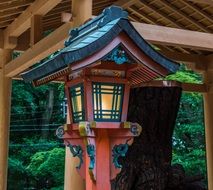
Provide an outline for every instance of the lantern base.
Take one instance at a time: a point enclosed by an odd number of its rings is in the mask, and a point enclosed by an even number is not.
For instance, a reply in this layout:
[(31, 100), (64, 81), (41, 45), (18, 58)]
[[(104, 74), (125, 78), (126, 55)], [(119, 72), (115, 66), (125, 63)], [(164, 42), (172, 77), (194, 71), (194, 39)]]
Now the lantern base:
[(139, 136), (142, 130), (142, 127), (136, 123), (124, 122), (120, 123), (102, 122), (81, 122), (78, 124), (68, 124), (64, 126), (57, 129), (57, 136), (64, 140), (65, 145), (69, 147), (71, 152), (73, 156), (79, 158), (79, 163), (76, 168), (81, 177), (86, 180), (86, 190), (111, 190), (111, 180), (115, 178), (120, 171), (122, 166), (119, 162), (119, 157), (125, 157), (128, 150), (128, 147), (132, 144), (134, 137)]

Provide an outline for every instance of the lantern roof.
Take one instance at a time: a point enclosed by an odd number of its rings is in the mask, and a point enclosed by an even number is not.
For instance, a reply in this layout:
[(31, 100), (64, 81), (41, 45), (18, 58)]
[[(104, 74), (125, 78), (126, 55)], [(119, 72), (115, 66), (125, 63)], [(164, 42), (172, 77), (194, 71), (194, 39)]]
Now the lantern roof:
[[(109, 57), (114, 57), (110, 54), (115, 53), (118, 47), (124, 50), (128, 60), (132, 59), (136, 63), (144, 65), (151, 70), (153, 70), (161, 76), (163, 76), (177, 71), (179, 67), (179, 64), (167, 58), (154, 49), (154, 47), (146, 41), (143, 38), (137, 31), (128, 19), (128, 13), (121, 8), (116, 6), (112, 6), (105, 9), (100, 15), (77, 28), (70, 30), (69, 37), (65, 42), (65, 47), (61, 50), (52, 58), (38, 66), (22, 74), (21, 75), (25, 81), (30, 82), (40, 80), (48, 77), (48, 81), (53, 80), (69, 73), (75, 70), (87, 67), (98, 61), (109, 59)], [(152, 60), (152, 64), (150, 64), (145, 61), (139, 56), (138, 57), (136, 51), (141, 51)], [(125, 41), (130, 41), (136, 45), (138, 49), (131, 49)], [(81, 64), (82, 60), (90, 58), (87, 64)], [(127, 37), (119, 40), (114, 40), (121, 35)], [(121, 65), (125, 60), (125, 55), (122, 62), (114, 61)], [(99, 52), (104, 49), (105, 49), (104, 53)]]

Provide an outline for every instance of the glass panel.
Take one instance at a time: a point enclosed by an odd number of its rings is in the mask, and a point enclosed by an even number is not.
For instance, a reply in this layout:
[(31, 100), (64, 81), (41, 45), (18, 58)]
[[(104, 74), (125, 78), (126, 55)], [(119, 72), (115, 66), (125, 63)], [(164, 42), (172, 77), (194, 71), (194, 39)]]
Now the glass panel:
[(81, 84), (74, 86), (70, 88), (71, 98), (72, 109), (73, 121), (75, 123), (85, 120), (84, 108), (82, 107), (84, 107), (83, 94), (83, 85)]
[(102, 94), (101, 99), (102, 97), (102, 110), (111, 110), (112, 108), (112, 106), (113, 94)]
[(82, 107), (81, 96), (76, 96), (71, 98), (72, 100), (72, 104), (74, 108), (73, 110), (75, 110), (77, 112), (81, 112), (82, 111)]
[(119, 84), (99, 83), (93, 83), (93, 94), (94, 114), (94, 120), (99, 121), (120, 121), (121, 114), (122, 108), (123, 87), (125, 85)]

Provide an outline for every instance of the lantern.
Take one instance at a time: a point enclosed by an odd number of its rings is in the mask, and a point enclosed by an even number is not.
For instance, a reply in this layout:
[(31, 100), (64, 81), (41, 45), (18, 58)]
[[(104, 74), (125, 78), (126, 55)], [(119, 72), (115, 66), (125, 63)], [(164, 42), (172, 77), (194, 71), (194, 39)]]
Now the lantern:
[(111, 186), (110, 181), (116, 177), (122, 167), (119, 158), (125, 156), (134, 138), (142, 133), (142, 127), (138, 124), (127, 121), (129, 98), (131, 88), (139, 87), (143, 83), (150, 81), (156, 78), (165, 76), (177, 70), (180, 65), (166, 58), (160, 54), (140, 36), (131, 23), (127, 20), (127, 13), (118, 7), (113, 6), (104, 10), (102, 14), (78, 28), (71, 30), (69, 39), (65, 43), (65, 48), (60, 51), (55, 57), (34, 69), (22, 74), (25, 81), (30, 81), (37, 86), (53, 80), (63, 80), (65, 83), (65, 90), (68, 102), (69, 114), (71, 122), (57, 129), (57, 136), (64, 140), (65, 145), (69, 147), (74, 157), (79, 157), (79, 163), (76, 167), (79, 173), (86, 181), (86, 190), (110, 190)]

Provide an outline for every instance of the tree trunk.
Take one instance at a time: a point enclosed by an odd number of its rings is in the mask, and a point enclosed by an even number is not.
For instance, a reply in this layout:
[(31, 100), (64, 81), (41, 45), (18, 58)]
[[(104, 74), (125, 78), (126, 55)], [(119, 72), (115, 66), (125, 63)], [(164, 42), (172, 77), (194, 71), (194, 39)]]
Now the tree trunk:
[(181, 93), (181, 88), (177, 87), (144, 87), (142, 88), (134, 89), (131, 91), (128, 116), (128, 121), (139, 123), (143, 129), (142, 134), (137, 138), (135, 138), (134, 142), (130, 148), (124, 160), (120, 160), (123, 166), (122, 170), (115, 180), (114, 185), (114, 190), (163, 190), (174, 187), (176, 182), (178, 184), (184, 180), (185, 174), (181, 167), (171, 167), (172, 153), (172, 136), (179, 105)]
[(54, 91), (53, 89), (49, 89), (48, 95), (47, 98), (46, 110), (45, 111), (43, 114), (42, 119), (42, 127), (41, 125), (42, 132), (42, 136), (41, 134), (42, 139), (48, 139), (49, 133), (49, 124), (52, 114), (53, 110), (54, 98)]

